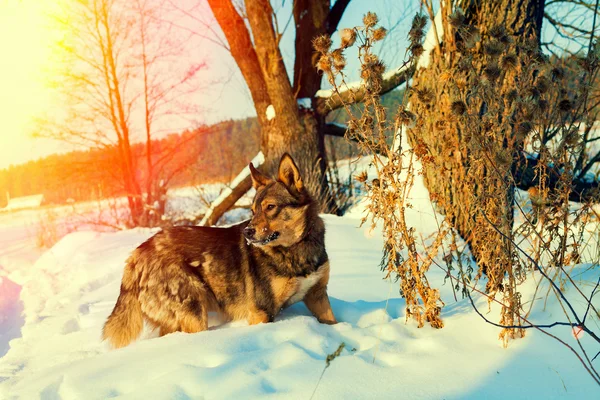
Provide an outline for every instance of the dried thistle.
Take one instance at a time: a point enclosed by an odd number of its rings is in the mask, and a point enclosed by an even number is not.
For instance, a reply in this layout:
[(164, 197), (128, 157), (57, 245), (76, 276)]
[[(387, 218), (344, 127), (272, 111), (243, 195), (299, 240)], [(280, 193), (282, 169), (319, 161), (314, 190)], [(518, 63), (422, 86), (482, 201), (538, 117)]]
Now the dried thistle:
[(549, 79), (544, 76), (539, 76), (536, 81), (536, 86), (540, 93), (545, 93), (549, 90), (550, 86), (550, 82)]
[(484, 46), (484, 53), (492, 57), (497, 57), (504, 52), (505, 48), (504, 44), (503, 44), (496, 40), (491, 40), (493, 41), (488, 41)]
[(376, 14), (371, 12), (367, 12), (367, 13), (363, 18), (363, 22), (364, 26), (369, 28), (375, 26), (378, 22), (378, 18)]
[(373, 33), (372, 37), (374, 41), (378, 41), (382, 40), (386, 37), (387, 31), (385, 28), (381, 27), (380, 27), (373, 31)]
[(481, 37), (479, 31), (475, 28), (465, 30), (463, 37), (464, 47), (467, 49), (471, 49), (475, 47), (477, 43), (481, 40)]
[(376, 111), (376, 115), (377, 119), (381, 122), (385, 122), (387, 117), (386, 109), (383, 107), (379, 107), (374, 111)]
[(579, 133), (576, 128), (572, 129), (565, 135), (564, 142), (568, 147), (574, 147), (578, 145), (580, 140), (580, 136)]
[(515, 54), (505, 54), (501, 59), (501, 65), (504, 70), (510, 70), (516, 67), (518, 62), (517, 57)]
[(457, 116), (461, 116), (465, 114), (467, 110), (467, 107), (465, 103), (461, 100), (457, 100), (457, 101), (452, 102), (451, 107), (452, 112)]
[(490, 36), (496, 38), (496, 39), (500, 39), (506, 36), (506, 30), (504, 26), (502, 25), (495, 25), (488, 32)]
[(457, 88), (462, 91), (463, 90), (467, 87), (467, 80), (465, 76), (458, 76), (456, 77), (455, 77), (454, 81)]
[(551, 71), (551, 73), (552, 81), (555, 82), (563, 79), (565, 75), (564, 69), (560, 67), (554, 67)]
[(584, 70), (589, 73), (593, 71), (594, 70), (596, 66), (595, 65), (594, 59), (586, 56), (587, 57), (580, 57), (576, 58), (577, 62), (583, 69)]
[(461, 72), (468, 72), (473, 68), (472, 61), (472, 57), (468, 56), (464, 56), (466, 57), (461, 57), (457, 65), (458, 70)]
[(363, 57), (364, 64), (368, 65), (368, 66), (378, 62), (379, 60), (379, 58), (375, 55), (371, 53), (365, 53)]
[(532, 101), (524, 101), (521, 103), (522, 107), (519, 111), (521, 116), (524, 120), (533, 120), (538, 111), (537, 108), (536, 102)]
[(352, 119), (348, 121), (347, 126), (347, 132), (352, 135), (353, 134), (357, 132), (358, 129), (359, 131), (359, 126), (356, 120), (354, 119)]
[(543, 99), (540, 99), (537, 103), (537, 107), (539, 111), (539, 113), (545, 113), (548, 109), (549, 105), (547, 100)]
[(367, 181), (368, 177), (368, 175), (366, 171), (362, 171), (361, 173), (355, 176), (355, 180), (356, 180), (361, 183), (365, 183)]
[(540, 98), (541, 94), (541, 93), (537, 87), (531, 87), (527, 89), (526, 94), (527, 92), (526, 100), (529, 101), (536, 101)]
[(415, 89), (419, 101), (425, 104), (429, 104), (433, 102), (435, 97), (433, 93), (430, 89), (426, 88), (422, 89)]
[(409, 31), (408, 36), (409, 41), (413, 44), (417, 43), (421, 43), (425, 35), (424, 30), (411, 28)]
[(409, 48), (409, 50), (413, 57), (417, 58), (421, 56), (423, 54), (424, 50), (423, 46), (419, 43), (413, 43)]
[(537, 187), (530, 187), (527, 191), (529, 195), (530, 200), (532, 204), (533, 205), (538, 207), (547, 205), (547, 201), (545, 200), (543, 195), (542, 195)]
[(563, 112), (567, 112), (571, 110), (573, 105), (571, 101), (568, 99), (563, 99), (558, 103), (558, 107), (559, 111)]
[(386, 68), (384, 63), (382, 61), (378, 61), (374, 63), (373, 63), (371, 67), (374, 73), (380, 75), (381, 75), (385, 72)]
[(359, 122), (361, 129), (368, 129), (368, 130), (372, 129), (374, 124), (374, 120), (372, 116), (368, 114), (364, 114), (366, 115), (363, 115), (359, 121)]
[(452, 74), (450, 70), (445, 70), (447, 71), (442, 71), (439, 76), (439, 82), (440, 82), (444, 83), (449, 81), (452, 78)]
[(514, 102), (514, 101), (518, 99), (519, 95), (517, 90), (515, 89), (510, 89), (506, 94), (506, 99), (509, 104)]
[(365, 65), (361, 65), (361, 69), (360, 76), (363, 81), (367, 81), (372, 75), (372, 73), (371, 69), (368, 65), (364, 64)]
[(356, 39), (356, 31), (353, 29), (347, 28), (340, 30), (341, 48), (346, 48), (350, 47), (355, 43)]
[(323, 54), (327, 53), (329, 50), (332, 44), (331, 38), (327, 35), (320, 35), (315, 38), (312, 43), (315, 50)]
[(416, 14), (412, 22), (411, 29), (422, 30), (424, 29), (427, 23), (427, 18), (428, 17), (423, 14)]
[(405, 109), (401, 109), (397, 114), (397, 119), (399, 123), (403, 125), (407, 128), (414, 128), (416, 124), (416, 118), (415, 114)]
[(505, 168), (511, 164), (513, 160), (512, 156), (509, 150), (507, 149), (501, 149), (495, 153), (495, 158), (494, 156), (495, 161), (498, 165), (503, 167)]
[(332, 59), (330, 55), (325, 54), (320, 57), (320, 58), (316, 66), (318, 70), (325, 72), (331, 72), (332, 64)]
[(520, 141), (524, 140), (527, 136), (533, 129), (533, 125), (532, 123), (528, 121), (524, 121), (517, 126), (517, 130), (516, 134)]
[(501, 71), (497, 63), (493, 62), (491, 62), (484, 68), (483, 72), (485, 76), (488, 80), (492, 82), (496, 80), (500, 77), (501, 73)]
[(456, 28), (458, 28), (462, 27), (465, 23), (466, 18), (463, 12), (460, 8), (457, 8), (456, 10), (449, 15), (448, 20), (450, 24), (451, 25)]
[(333, 66), (339, 71), (343, 70), (345, 68), (346, 64), (346, 60), (344, 56), (343, 51), (342, 49), (335, 49), (331, 54), (331, 56), (333, 60)]

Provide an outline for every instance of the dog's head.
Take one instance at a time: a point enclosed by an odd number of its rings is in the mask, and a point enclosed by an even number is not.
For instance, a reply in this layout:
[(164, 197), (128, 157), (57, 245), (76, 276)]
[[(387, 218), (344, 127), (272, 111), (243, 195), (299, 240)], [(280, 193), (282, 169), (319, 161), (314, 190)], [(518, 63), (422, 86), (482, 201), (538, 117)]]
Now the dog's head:
[(252, 206), (253, 217), (243, 232), (248, 243), (259, 246), (278, 246), (289, 247), (301, 241), (307, 229), (307, 218), (312, 201), (304, 186), (303, 181), (297, 166), (290, 155), (286, 153), (282, 157), (280, 161), (277, 180), (272, 179), (262, 174), (251, 163), (249, 166), (252, 180), (256, 193)]

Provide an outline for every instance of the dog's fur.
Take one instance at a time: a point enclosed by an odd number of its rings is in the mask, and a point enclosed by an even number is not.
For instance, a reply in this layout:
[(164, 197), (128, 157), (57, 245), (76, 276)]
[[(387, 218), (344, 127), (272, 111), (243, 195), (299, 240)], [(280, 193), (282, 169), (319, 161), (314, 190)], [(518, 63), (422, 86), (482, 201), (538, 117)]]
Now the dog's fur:
[(226, 228), (190, 227), (175, 227), (162, 230), (137, 248), (128, 259), (124, 272), (119, 296), (113, 311), (104, 325), (103, 338), (116, 348), (125, 346), (137, 338), (142, 330), (144, 320), (160, 329), (160, 336), (176, 331), (197, 332), (208, 329), (207, 311), (217, 311), (229, 320), (247, 319), (250, 324), (271, 322), (281, 309), (302, 300), (321, 323), (336, 324), (326, 290), (329, 278), (329, 265), (324, 243), (325, 225), (318, 215), (318, 207), (306, 190), (297, 167), (291, 157), (285, 154), (280, 161), (278, 180), (267, 178), (250, 165), (252, 180), (257, 192), (252, 205), (253, 217), (248, 221)]

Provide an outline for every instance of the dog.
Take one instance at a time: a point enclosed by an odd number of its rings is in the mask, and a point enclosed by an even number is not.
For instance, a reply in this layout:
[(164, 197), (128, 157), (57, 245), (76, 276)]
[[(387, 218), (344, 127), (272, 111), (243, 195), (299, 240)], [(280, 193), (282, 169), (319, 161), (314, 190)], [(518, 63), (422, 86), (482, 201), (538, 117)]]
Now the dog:
[(298, 167), (287, 152), (280, 160), (277, 179), (272, 179), (262, 174), (250, 162), (249, 167), (253, 186), (256, 190), (251, 219), (229, 227), (208, 227), (184, 226), (167, 228), (159, 232), (135, 249), (127, 260), (117, 301), (103, 328), (102, 337), (115, 348), (127, 346), (140, 335), (145, 321), (159, 330), (160, 336), (178, 331), (193, 333), (208, 330), (208, 312), (217, 311), (228, 321), (246, 319), (250, 325), (272, 322), (280, 310), (302, 300), (320, 323), (336, 324), (327, 292), (330, 268), (324, 242), (325, 226), (318, 214), (319, 208), (305, 187)]

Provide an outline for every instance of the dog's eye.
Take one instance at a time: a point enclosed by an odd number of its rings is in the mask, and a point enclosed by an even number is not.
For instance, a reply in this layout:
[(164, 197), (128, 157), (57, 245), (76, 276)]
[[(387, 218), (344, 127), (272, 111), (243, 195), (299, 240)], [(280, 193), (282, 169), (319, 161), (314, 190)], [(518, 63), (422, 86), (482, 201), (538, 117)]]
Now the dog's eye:
[(276, 206), (274, 204), (270, 204), (266, 206), (266, 210), (268, 211), (273, 210)]

